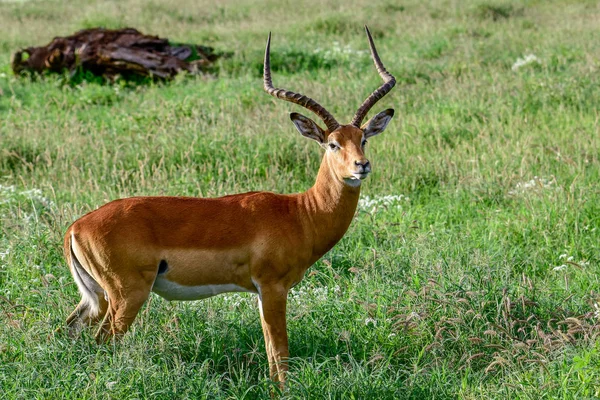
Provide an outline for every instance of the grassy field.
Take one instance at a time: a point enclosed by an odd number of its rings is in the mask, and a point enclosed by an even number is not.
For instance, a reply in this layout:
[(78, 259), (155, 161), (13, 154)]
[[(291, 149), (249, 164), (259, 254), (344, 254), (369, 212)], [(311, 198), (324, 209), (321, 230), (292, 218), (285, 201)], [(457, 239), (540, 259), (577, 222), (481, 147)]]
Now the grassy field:
[[(122, 342), (97, 347), (89, 330), (76, 341), (57, 331), (80, 298), (61, 253), (62, 236), (72, 220), (112, 199), (136, 195), (216, 196), (253, 190), (292, 193), (312, 186), (322, 150), (295, 132), (287, 112), (304, 110), (264, 94), (260, 72), (266, 36), (272, 30), (274, 84), (301, 91), (323, 104), (344, 124), (380, 80), (369, 58), (363, 24), (371, 26), (381, 57), (399, 84), (372, 112), (394, 107), (397, 115), (384, 134), (370, 141), (367, 153), (375, 170), (363, 187), (360, 207), (346, 237), (307, 273), (306, 279), (291, 292), (288, 311), (291, 359), (290, 382), (282, 398), (584, 399), (600, 397), (600, 6), (597, 1), (555, 0), (402, 1), (368, 0), (349, 5), (343, 1), (197, 1), (134, 0), (73, 2), (0, 0), (0, 399), (266, 398), (271, 388), (255, 296), (230, 294), (202, 301), (171, 303), (153, 295)], [(33, 81), (12, 76), (9, 55), (20, 47), (44, 44), (56, 36), (99, 25), (109, 27), (130, 26), (177, 41), (202, 43), (232, 53), (209, 76), (181, 77), (168, 84), (69, 84), (67, 77), (55, 76)]]

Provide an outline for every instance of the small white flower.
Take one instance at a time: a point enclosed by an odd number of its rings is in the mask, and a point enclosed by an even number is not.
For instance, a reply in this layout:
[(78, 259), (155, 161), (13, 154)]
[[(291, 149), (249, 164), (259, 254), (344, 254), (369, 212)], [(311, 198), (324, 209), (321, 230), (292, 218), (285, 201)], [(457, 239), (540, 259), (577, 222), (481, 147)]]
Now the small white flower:
[(555, 182), (553, 179), (542, 178), (535, 176), (531, 180), (523, 182), (519, 182), (515, 185), (514, 189), (508, 192), (509, 195), (516, 195), (523, 194), (527, 192), (538, 192), (542, 190), (550, 189)]
[(385, 209), (393, 208), (402, 209), (402, 202), (407, 202), (411, 200), (403, 195), (385, 195), (383, 196), (377, 196), (371, 199), (369, 196), (365, 196), (359, 200), (358, 208), (364, 210), (369, 210), (370, 213), (375, 213), (381, 208), (387, 208)]
[(541, 60), (536, 56), (533, 54), (529, 54), (522, 58), (517, 58), (517, 59), (513, 65), (512, 68), (513, 71), (516, 71), (522, 67), (527, 65), (533, 63), (541, 64)]
[(567, 265), (565, 264), (563, 264), (559, 266), (556, 266), (552, 269), (555, 271), (561, 271), (567, 268)]
[(365, 325), (368, 326), (370, 324), (372, 324), (374, 328), (377, 324), (377, 321), (374, 319), (369, 317), (365, 319)]

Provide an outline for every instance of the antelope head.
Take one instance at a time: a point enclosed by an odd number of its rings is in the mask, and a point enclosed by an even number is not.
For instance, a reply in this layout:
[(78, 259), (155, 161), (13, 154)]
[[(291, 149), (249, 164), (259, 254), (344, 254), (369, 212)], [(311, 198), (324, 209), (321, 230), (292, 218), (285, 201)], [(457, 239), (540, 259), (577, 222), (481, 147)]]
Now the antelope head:
[(302, 135), (319, 143), (326, 151), (324, 160), (337, 179), (350, 186), (358, 187), (371, 171), (370, 161), (365, 157), (364, 150), (368, 139), (383, 132), (394, 115), (394, 109), (387, 109), (372, 117), (368, 122), (361, 126), (363, 120), (370, 109), (395, 86), (395, 79), (384, 67), (378, 55), (371, 34), (365, 25), (372, 57), (378, 72), (384, 83), (368, 97), (358, 109), (350, 124), (340, 125), (336, 120), (325, 108), (309, 97), (283, 89), (274, 88), (271, 80), (270, 61), (270, 46), (271, 34), (269, 34), (265, 53), (264, 66), (264, 89), (270, 94), (278, 98), (301, 105), (314, 113), (324, 122), (326, 129), (324, 129), (311, 119), (296, 112), (291, 113), (290, 117), (295, 126)]

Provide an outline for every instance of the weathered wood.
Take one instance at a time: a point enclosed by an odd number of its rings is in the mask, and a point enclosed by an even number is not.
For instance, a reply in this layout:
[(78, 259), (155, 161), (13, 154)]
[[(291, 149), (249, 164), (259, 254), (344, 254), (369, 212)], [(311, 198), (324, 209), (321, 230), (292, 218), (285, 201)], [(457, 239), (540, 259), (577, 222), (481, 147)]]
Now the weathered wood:
[(47, 46), (25, 48), (14, 53), (11, 62), (12, 69), (15, 74), (20, 74), (26, 71), (41, 73), (45, 71), (60, 72), (66, 70), (74, 72), (79, 69), (88, 70), (95, 74), (113, 79), (117, 76), (134, 74), (168, 79), (183, 71), (195, 73), (207, 66), (219, 57), (210, 47), (188, 44), (171, 45), (167, 39), (143, 34), (132, 28), (113, 30), (101, 28), (94, 28), (80, 31), (71, 36), (54, 38)]

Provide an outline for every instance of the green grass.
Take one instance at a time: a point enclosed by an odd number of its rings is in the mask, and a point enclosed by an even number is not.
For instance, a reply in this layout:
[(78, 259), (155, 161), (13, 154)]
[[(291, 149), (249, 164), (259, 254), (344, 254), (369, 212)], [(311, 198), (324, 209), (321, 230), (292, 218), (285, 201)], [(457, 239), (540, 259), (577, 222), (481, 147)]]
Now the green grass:
[[(298, 107), (274, 99), (262, 91), (262, 55), (268, 31), (273, 31), (272, 51), (275, 84), (311, 95), (345, 123), (380, 81), (368, 56), (362, 24), (369, 23), (385, 66), (397, 77), (398, 85), (372, 112), (394, 107), (397, 115), (385, 133), (370, 141), (368, 152), (375, 172), (363, 186), (363, 202), (345, 238), (308, 272), (303, 282), (290, 293), (288, 325), (292, 358), (290, 381), (283, 398), (468, 398), (580, 399), (600, 397), (600, 130), (600, 43), (597, 24), (600, 12), (596, 1), (404, 1), (373, 0), (350, 5), (335, 1), (280, 2), (248, 0), (213, 4), (188, 0), (142, 2), (90, 1), (80, 5), (50, 1), (0, 2), (0, 398), (266, 398), (272, 390), (255, 298), (250, 295), (223, 295), (203, 301), (171, 303), (153, 295), (122, 342), (97, 347), (89, 330), (76, 341), (57, 331), (80, 298), (62, 256), (62, 236), (72, 220), (114, 198), (137, 195), (217, 196), (256, 189), (287, 193), (305, 190), (312, 184), (320, 161), (320, 149), (297, 134), (286, 114)], [(76, 86), (60, 75), (31, 80), (11, 76), (9, 55), (18, 48), (46, 43), (53, 37), (100, 24), (109, 27), (130, 26), (180, 42), (206, 44), (233, 55), (220, 61), (213, 76), (179, 77), (174, 82), (146, 84), (86, 82)], [(513, 71), (516, 60), (533, 53), (538, 59)]]

